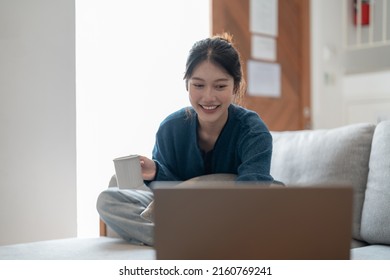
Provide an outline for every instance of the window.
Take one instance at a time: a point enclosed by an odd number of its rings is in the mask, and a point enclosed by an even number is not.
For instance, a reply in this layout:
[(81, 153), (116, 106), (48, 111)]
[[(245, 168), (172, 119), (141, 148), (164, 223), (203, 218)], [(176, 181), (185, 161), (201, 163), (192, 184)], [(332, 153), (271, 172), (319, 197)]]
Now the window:
[(93, 236), (98, 234), (98, 216), (95, 205), (98, 194), (107, 187), (109, 179), (114, 172), (112, 158), (132, 154), (141, 154), (150, 156), (154, 144), (155, 136), (159, 123), (170, 113), (189, 104), (183, 77), (186, 58), (188, 51), (194, 42), (209, 36), (209, 0), (160, 0), (140, 1), (118, 0), (85, 0), (76, 2), (76, 68), (77, 118), (77, 160), (78, 216), (78, 236)]

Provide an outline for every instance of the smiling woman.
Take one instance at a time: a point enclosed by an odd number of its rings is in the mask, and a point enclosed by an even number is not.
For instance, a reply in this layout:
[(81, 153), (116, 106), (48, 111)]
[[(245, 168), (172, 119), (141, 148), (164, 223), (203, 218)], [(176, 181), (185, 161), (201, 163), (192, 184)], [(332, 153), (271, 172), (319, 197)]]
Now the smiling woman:
[(209, 0), (172, 0), (162, 1), (158, 0), (140, 1), (114, 0), (85, 0), (76, 2), (76, 19), (77, 141), (78, 236), (98, 236), (98, 216), (95, 205), (98, 194), (107, 187), (108, 180), (114, 172), (113, 158), (136, 153), (150, 155), (152, 150), (158, 125), (162, 118), (178, 108), (188, 105), (188, 97), (183, 84), (184, 61), (193, 42), (209, 35)]

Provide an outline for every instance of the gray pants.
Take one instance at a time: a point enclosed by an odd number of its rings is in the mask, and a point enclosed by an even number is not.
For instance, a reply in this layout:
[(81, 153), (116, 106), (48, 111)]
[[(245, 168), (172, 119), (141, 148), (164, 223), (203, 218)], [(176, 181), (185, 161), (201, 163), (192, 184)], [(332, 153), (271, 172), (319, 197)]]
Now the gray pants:
[(153, 199), (153, 194), (151, 191), (127, 189), (120, 189), (116, 187), (110, 187), (99, 195), (97, 202), (97, 209), (102, 220), (114, 231), (125, 240), (135, 244), (144, 244), (152, 246), (153, 244), (153, 238), (154, 224), (144, 219), (140, 215)]

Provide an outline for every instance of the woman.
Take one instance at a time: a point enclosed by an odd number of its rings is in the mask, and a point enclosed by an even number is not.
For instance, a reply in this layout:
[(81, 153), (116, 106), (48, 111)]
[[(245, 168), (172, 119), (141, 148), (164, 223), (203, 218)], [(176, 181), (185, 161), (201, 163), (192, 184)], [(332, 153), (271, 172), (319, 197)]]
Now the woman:
[[(161, 124), (156, 136), (156, 141), (153, 153), (153, 160), (143, 156), (140, 157), (143, 178), (147, 184), (153, 181), (183, 181), (196, 177), (209, 174), (226, 173), (237, 174), (236, 181), (259, 181), (272, 183), (273, 179), (270, 173), (270, 164), (272, 152), (272, 137), (267, 127), (257, 114), (233, 103), (240, 99), (245, 89), (241, 63), (238, 51), (234, 48), (230, 35), (225, 34), (202, 40), (194, 44), (188, 56), (184, 78), (192, 107), (182, 109), (168, 116)], [(98, 209), (102, 219), (120, 235), (124, 238), (132, 241), (136, 240), (149, 245), (153, 244), (152, 232), (154, 225), (143, 220), (140, 214), (152, 200), (153, 196), (150, 192), (131, 190), (122, 191), (115, 188), (111, 188), (99, 195), (98, 204)]]

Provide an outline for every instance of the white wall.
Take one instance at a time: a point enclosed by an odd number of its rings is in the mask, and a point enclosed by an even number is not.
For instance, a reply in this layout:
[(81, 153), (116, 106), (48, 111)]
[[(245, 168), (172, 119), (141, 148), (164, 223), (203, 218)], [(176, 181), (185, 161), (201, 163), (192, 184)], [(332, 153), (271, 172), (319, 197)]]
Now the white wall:
[(367, 122), (376, 123), (381, 121), (390, 119), (390, 70), (386, 71), (382, 71), (360, 74), (346, 75), (343, 80), (345, 104), (344, 117), (346, 123)]
[(338, 0), (311, 0), (311, 52), (312, 87), (311, 91), (312, 109), (312, 128), (329, 128), (344, 125), (343, 114), (344, 105), (343, 100), (343, 89), (342, 78), (344, 74), (343, 70), (342, 43), (343, 34), (341, 26), (342, 12), (342, 1)]
[(76, 118), (75, 95), (75, 41), (74, 24), (75, 20), (74, 1), (64, 0), (0, 0), (0, 128), (1, 132), (0, 143), (0, 221), (1, 228), (0, 245), (75, 236), (76, 232)]

